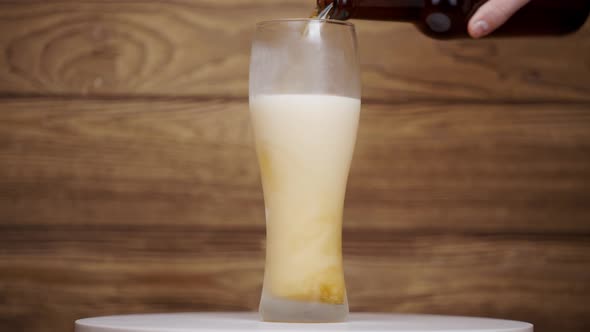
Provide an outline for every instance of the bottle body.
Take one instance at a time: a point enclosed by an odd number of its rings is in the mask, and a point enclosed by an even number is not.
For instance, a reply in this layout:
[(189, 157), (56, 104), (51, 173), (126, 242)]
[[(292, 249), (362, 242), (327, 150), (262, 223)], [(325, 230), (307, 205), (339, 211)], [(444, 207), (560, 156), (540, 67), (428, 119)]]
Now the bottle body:
[[(333, 10), (329, 18), (340, 20), (359, 19), (412, 22), (425, 34), (431, 37), (441, 39), (463, 38), (468, 37), (467, 25), (471, 17), (486, 0), (327, 0), (318, 0), (319, 8), (333, 2)], [(583, 26), (590, 12), (590, 0), (532, 0), (516, 13), (502, 26), (494, 32), (491, 36), (528, 36), (561, 35), (573, 32)]]

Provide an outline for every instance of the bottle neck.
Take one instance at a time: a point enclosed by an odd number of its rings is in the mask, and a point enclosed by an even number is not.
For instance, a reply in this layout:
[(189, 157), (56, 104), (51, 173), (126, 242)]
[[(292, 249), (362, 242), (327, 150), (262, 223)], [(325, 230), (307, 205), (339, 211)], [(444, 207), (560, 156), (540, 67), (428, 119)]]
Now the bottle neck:
[[(333, 0), (333, 10), (330, 18), (338, 20), (358, 19), (382, 20), (387, 21), (417, 21), (420, 19), (421, 11), (425, 6), (425, 0)], [(323, 1), (324, 3), (329, 1)]]

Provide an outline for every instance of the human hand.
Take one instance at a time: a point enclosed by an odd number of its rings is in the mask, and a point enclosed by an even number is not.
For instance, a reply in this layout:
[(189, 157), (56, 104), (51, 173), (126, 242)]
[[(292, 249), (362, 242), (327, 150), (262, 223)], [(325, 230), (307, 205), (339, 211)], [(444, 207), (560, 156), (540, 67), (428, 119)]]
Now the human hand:
[(469, 21), (468, 28), (469, 34), (474, 38), (480, 38), (489, 34), (506, 22), (511, 16), (531, 0), (490, 0), (481, 6)]

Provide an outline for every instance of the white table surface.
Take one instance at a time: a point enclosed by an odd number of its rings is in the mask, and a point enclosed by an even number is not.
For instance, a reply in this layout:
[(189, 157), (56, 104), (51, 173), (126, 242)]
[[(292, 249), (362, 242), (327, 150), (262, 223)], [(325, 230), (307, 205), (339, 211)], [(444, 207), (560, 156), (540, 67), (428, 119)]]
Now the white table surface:
[(261, 322), (257, 313), (180, 313), (176, 314), (162, 314), (111, 316), (81, 319), (75, 322), (75, 332), (248, 332), (252, 331), (275, 332), (341, 331), (354, 332), (477, 332), (533, 332), (533, 326), (528, 323), (496, 319), (461, 317), (425, 315), (385, 314), (351, 313), (347, 322), (341, 323), (306, 324), (282, 323), (273, 323)]

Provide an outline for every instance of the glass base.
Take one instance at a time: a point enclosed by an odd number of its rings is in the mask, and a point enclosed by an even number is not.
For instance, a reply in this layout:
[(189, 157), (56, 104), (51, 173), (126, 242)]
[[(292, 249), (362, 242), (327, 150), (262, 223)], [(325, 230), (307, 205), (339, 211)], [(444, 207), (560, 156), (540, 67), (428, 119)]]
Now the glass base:
[(309, 323), (332, 323), (343, 322), (347, 320), (349, 310), (347, 301), (345, 300), (344, 304), (326, 304), (322, 303), (297, 301), (275, 297), (271, 295), (263, 293), (260, 305), (260, 314), (263, 321), (272, 322)]

